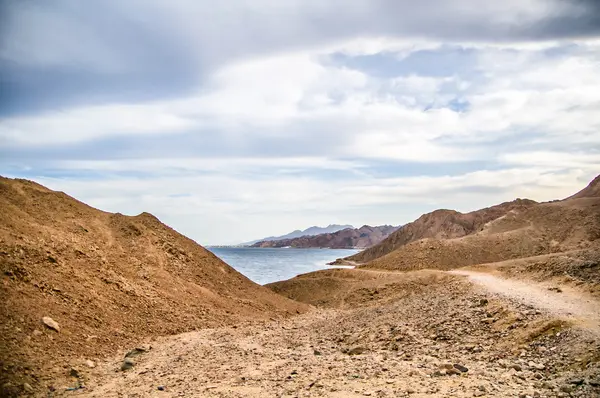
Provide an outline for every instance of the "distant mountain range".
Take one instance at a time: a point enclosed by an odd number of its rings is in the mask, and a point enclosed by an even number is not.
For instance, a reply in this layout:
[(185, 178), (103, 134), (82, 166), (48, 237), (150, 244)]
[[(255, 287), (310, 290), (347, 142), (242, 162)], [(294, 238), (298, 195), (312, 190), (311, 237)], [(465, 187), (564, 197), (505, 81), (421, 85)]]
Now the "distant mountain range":
[(343, 225), (331, 224), (326, 227), (322, 227), (314, 226), (308, 228), (304, 230), (296, 230), (292, 232), (285, 235), (279, 236), (272, 236), (240, 244), (239, 246), (251, 246), (259, 242), (271, 241), (296, 238), (304, 236), (313, 236), (328, 233), (332, 233), (349, 228), (351, 229), (355, 228), (351, 225)]
[(267, 240), (254, 243), (251, 247), (272, 248), (292, 247), (297, 248), (332, 248), (336, 249), (367, 248), (378, 244), (399, 228), (389, 225), (379, 226), (373, 227), (365, 225), (358, 229), (352, 228), (347, 228), (330, 233), (322, 233), (315, 235), (305, 235), (298, 237), (285, 239)]

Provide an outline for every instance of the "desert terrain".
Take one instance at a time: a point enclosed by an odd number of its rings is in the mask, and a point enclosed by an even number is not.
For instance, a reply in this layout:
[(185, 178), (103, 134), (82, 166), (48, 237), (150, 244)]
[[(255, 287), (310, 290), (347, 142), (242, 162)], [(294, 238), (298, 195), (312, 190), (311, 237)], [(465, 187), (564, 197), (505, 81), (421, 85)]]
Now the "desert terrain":
[[(261, 287), (251, 282), (194, 243), (147, 215), (128, 217), (97, 211), (65, 195), (22, 180), (2, 179), (2, 313), (5, 322), (2, 339), (3, 393), (18, 396), (73, 397), (572, 397), (600, 396), (600, 178), (596, 178), (586, 189), (564, 200), (541, 204), (524, 199), (466, 214), (444, 210), (428, 214), (397, 231), (372, 249), (347, 260), (359, 265), (354, 269), (331, 269), (307, 274)], [(44, 315), (60, 323), (60, 332), (42, 323)]]

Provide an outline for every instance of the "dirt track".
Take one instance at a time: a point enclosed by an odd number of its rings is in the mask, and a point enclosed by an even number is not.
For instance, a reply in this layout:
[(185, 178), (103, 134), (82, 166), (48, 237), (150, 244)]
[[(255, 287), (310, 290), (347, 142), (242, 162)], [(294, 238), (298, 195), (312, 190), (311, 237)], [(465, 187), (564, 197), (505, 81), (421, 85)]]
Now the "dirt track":
[(600, 336), (600, 304), (591, 297), (585, 295), (569, 287), (563, 286), (559, 288), (551, 284), (537, 284), (499, 277), (489, 273), (471, 271), (467, 270), (448, 271), (451, 274), (465, 276), (472, 282), (486, 289), (488, 292), (502, 296), (536, 308), (558, 317), (563, 317), (582, 325)]

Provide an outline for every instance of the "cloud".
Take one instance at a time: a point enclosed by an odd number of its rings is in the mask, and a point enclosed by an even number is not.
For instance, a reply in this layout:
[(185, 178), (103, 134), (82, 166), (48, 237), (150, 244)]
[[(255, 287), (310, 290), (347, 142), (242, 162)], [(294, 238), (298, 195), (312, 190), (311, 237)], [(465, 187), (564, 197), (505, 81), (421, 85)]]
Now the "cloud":
[(1, 93), (0, 102), (4, 114), (28, 114), (41, 110), (54, 110), (79, 104), (102, 104), (117, 101), (137, 102), (156, 97), (178, 97), (188, 93), (189, 88), (202, 84), (207, 76), (223, 66), (247, 58), (259, 57), (300, 48), (311, 48), (373, 37), (403, 38), (409, 40), (507, 42), (553, 39), (597, 37), (600, 27), (596, 3), (592, 1), (532, 0), (508, 0), (497, 2), (427, 0), (419, 2), (404, 0), (303, 1), (289, 0), (280, 2), (239, 0), (220, 5), (204, 1), (180, 0), (166, 4), (159, 0), (122, 2), (116, 0), (79, 2), (62, 0), (49, 3), (39, 0), (23, 1), (4, 5), (0, 46)]
[(242, 241), (316, 224), (343, 223), (363, 224), (404, 223), (440, 206), (467, 211), (523, 196), (542, 201), (570, 195), (598, 173), (600, 146), (600, 43), (594, 1), (507, 0), (503, 2), (433, 1), (258, 1), (217, 4), (179, 0), (166, 7), (161, 1), (99, 2), (80, 3), (66, 0), (51, 3), (32, 1), (4, 5), (0, 53), (0, 165), (1, 174), (32, 178), (106, 210), (135, 214), (147, 210), (204, 244)]

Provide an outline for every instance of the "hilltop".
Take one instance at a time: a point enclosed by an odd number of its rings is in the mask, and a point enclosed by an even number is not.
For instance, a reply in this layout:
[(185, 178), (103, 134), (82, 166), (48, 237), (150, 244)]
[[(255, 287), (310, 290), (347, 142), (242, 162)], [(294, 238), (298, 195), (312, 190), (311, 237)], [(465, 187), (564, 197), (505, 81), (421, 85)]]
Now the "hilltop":
[(326, 248), (339, 249), (368, 248), (382, 241), (399, 228), (390, 225), (386, 225), (373, 227), (365, 225), (356, 229), (352, 228), (348, 228), (332, 233), (324, 233), (312, 236), (302, 236), (297, 238), (266, 241), (257, 242), (251, 246), (255, 247), (267, 247), (278, 248), (283, 247), (306, 248)]
[[(196, 243), (173, 230), (147, 212), (134, 217), (100, 211), (76, 200), (61, 192), (55, 192), (31, 181), (0, 178), (0, 317), (2, 321), (0, 348), (2, 355), (2, 386), (11, 378), (14, 386), (25, 382), (36, 388), (44, 384), (49, 377), (85, 360), (93, 360), (148, 338), (225, 325), (237, 325), (304, 312), (308, 306), (285, 299), (254, 283)], [(58, 323), (59, 332), (42, 324), (42, 317), (49, 317)]]

